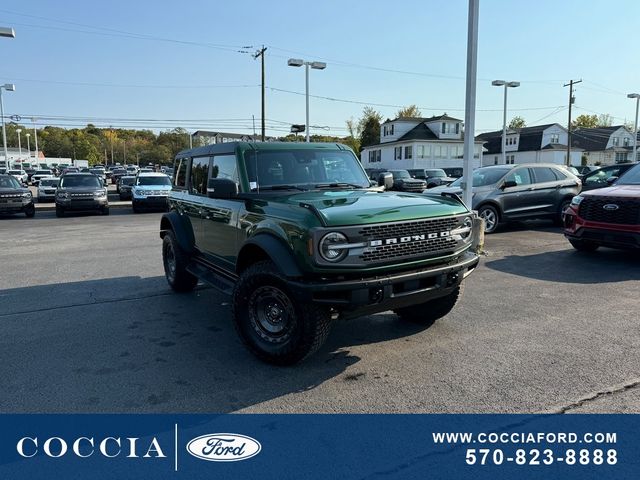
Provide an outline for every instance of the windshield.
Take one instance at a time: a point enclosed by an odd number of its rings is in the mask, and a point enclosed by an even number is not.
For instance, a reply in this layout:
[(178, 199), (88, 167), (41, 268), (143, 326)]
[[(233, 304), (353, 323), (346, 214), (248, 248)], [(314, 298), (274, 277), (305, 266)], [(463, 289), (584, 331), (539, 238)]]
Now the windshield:
[(22, 175), (22, 172), (19, 170), (9, 170), (9, 174), (14, 175)]
[(21, 188), (20, 184), (14, 177), (10, 176), (2, 176), (4, 177), (0, 177), (0, 188)]
[(162, 185), (171, 186), (171, 181), (168, 176), (152, 176), (148, 177), (144, 176), (145, 177), (138, 177), (136, 185)]
[(411, 177), (408, 171), (404, 170), (394, 170), (389, 172), (392, 173), (393, 179), (407, 179), (411, 178)]
[(96, 176), (92, 175), (80, 175), (76, 176), (66, 176), (62, 177), (59, 184), (61, 188), (78, 187), (85, 187), (90, 188), (97, 187), (101, 187), (102, 185), (100, 181)]
[(95, 169), (89, 169), (90, 172), (94, 174), (103, 174), (104, 172), (104, 170), (102, 169), (97, 169), (93, 168)]
[(135, 182), (135, 177), (121, 177), (121, 185), (133, 185)]
[(640, 185), (640, 165), (636, 165), (636, 166), (630, 169), (622, 175), (615, 185)]
[[(511, 170), (510, 168), (481, 168), (473, 172), (473, 176), (472, 187), (478, 187), (487, 186), (496, 184), (501, 178)], [(449, 186), (454, 187), (461, 186), (464, 177), (460, 177)]]
[(35, 175), (50, 175), (51, 173), (51, 171), (49, 170), (39, 170), (35, 172)]
[(426, 172), (429, 177), (436, 177), (443, 178), (447, 176), (444, 170), (440, 169), (436, 169), (434, 170), (427, 170)]
[(58, 186), (59, 180), (60, 179), (42, 179), (40, 182), (40, 186), (49, 186), (53, 187), (54, 186)]
[(293, 186), (297, 188), (308, 189), (324, 186), (333, 187), (368, 188), (370, 183), (359, 162), (352, 153), (346, 151), (330, 150), (293, 150), (279, 151), (249, 151), (245, 153), (245, 161), (251, 190), (257, 190), (261, 188), (279, 186)]

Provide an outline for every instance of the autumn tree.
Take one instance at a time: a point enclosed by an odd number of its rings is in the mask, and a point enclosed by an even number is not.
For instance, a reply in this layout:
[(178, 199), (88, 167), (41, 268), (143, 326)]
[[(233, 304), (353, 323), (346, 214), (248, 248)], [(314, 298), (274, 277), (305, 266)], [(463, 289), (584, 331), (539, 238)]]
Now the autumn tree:
[(580, 114), (572, 123), (572, 128), (592, 128), (607, 127), (612, 125), (612, 119), (611, 115), (607, 114), (602, 114), (598, 115), (594, 114)]
[(516, 116), (511, 119), (511, 120), (508, 126), (509, 129), (514, 130), (518, 130), (523, 128), (526, 127), (526, 123), (524, 119), (520, 116)]
[(409, 117), (414, 118), (418, 118), (422, 116), (420, 109), (414, 104), (399, 109), (396, 114), (396, 118), (405, 118)]
[(365, 107), (363, 110), (363, 114), (358, 122), (358, 126), (360, 134), (360, 151), (365, 147), (379, 143), (380, 139), (380, 126), (383, 118), (381, 114), (370, 107)]

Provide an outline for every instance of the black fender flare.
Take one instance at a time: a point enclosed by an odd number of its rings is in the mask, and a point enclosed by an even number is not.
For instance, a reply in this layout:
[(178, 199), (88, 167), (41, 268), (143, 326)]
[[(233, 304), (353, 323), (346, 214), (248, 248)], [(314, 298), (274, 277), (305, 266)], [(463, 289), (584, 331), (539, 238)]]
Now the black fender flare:
[(160, 226), (160, 237), (163, 238), (167, 231), (172, 231), (174, 234), (179, 245), (184, 251), (190, 253), (194, 251), (195, 241), (193, 234), (193, 229), (187, 216), (178, 214), (175, 210), (162, 215)]
[[(248, 239), (243, 245), (238, 256), (239, 261), (242, 257), (244, 252), (253, 246), (257, 247), (266, 253), (269, 258), (283, 275), (291, 278), (300, 277), (303, 275), (297, 264), (293, 255), (290, 249), (283, 241), (272, 235), (265, 233), (260, 233)], [(241, 266), (240, 262), (237, 262), (237, 267)]]

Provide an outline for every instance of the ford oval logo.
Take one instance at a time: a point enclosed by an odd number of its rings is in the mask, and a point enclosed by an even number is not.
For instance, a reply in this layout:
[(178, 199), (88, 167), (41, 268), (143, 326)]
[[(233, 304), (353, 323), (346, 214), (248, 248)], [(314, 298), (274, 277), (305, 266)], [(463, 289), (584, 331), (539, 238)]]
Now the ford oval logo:
[(602, 208), (605, 210), (610, 211), (614, 211), (619, 209), (619, 206), (615, 204), (605, 204)]
[(215, 433), (197, 437), (191, 440), (187, 445), (187, 451), (192, 455), (203, 460), (221, 462), (228, 462), (245, 460), (255, 456), (261, 451), (261, 444), (256, 440), (250, 437), (244, 435), (228, 433)]

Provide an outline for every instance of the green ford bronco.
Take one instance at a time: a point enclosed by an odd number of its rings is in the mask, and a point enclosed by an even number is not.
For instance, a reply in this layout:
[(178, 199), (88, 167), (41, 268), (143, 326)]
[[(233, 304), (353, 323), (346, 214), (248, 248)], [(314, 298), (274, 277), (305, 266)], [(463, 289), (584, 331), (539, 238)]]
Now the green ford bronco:
[[(232, 142), (191, 149), (176, 155), (169, 212), (162, 216), (160, 230), (164, 268), (168, 284), (177, 292), (191, 291), (200, 280), (232, 296), (232, 316), (238, 334), (250, 351), (265, 361), (282, 365), (296, 363), (316, 351), (326, 341), (332, 322), (393, 309), (402, 319), (428, 326), (451, 311), (462, 292), (462, 280), (478, 266), (478, 257), (471, 248), (476, 232), (473, 215), (457, 196), (384, 192), (380, 185), (372, 185), (355, 154), (344, 145), (320, 143), (254, 143)], [(381, 177), (380, 183), (392, 184), (391, 175)]]

